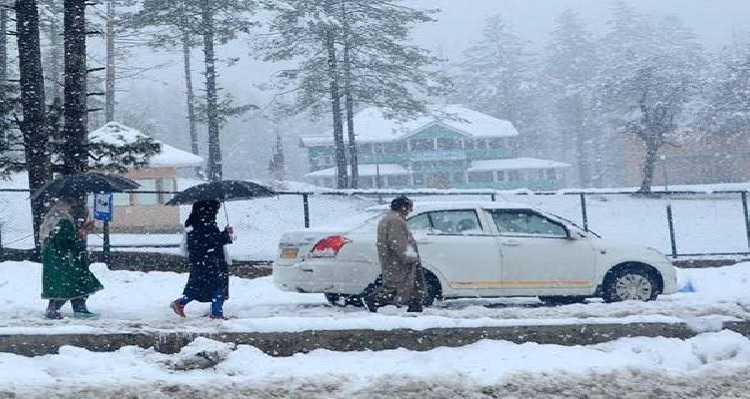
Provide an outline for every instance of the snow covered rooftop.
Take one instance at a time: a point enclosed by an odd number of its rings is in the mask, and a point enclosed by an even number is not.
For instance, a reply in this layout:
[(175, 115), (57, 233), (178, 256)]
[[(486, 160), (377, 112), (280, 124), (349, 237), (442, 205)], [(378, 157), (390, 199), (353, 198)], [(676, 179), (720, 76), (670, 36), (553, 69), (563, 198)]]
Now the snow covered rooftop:
[(510, 159), (486, 160), (474, 161), (471, 163), (471, 167), (468, 169), (470, 172), (481, 171), (508, 170), (529, 169), (566, 168), (572, 166), (569, 164), (555, 161), (531, 158), (512, 158)]
[[(390, 175), (408, 175), (409, 171), (403, 167), (397, 164), (381, 164), (379, 165), (363, 164), (358, 166), (359, 176), (377, 176), (379, 172), (380, 176)], [(316, 177), (335, 177), (337, 172), (337, 167), (320, 170), (306, 174), (305, 177), (309, 178)], [(351, 167), (349, 167), (349, 171), (351, 174)]]
[[(188, 152), (179, 149), (158, 140), (154, 141), (160, 145), (161, 152), (150, 158), (149, 165), (156, 167), (162, 166), (173, 167), (188, 167), (199, 166), (203, 164), (203, 158)], [(108, 122), (100, 128), (90, 133), (89, 138), (91, 142), (118, 143), (127, 144), (135, 142), (139, 137), (144, 138), (149, 137), (136, 129), (129, 127), (117, 122)]]
[[(469, 137), (507, 137), (518, 136), (518, 132), (511, 123), (459, 105), (448, 105), (441, 107), (436, 107), (431, 110), (431, 114), (407, 121), (399, 121), (386, 118), (381, 109), (374, 107), (367, 108), (357, 113), (354, 118), (354, 124), (358, 142), (385, 142), (404, 138), (419, 132), (435, 124), (443, 125)], [(304, 147), (319, 145), (332, 145), (332, 137), (330, 133), (299, 137)]]

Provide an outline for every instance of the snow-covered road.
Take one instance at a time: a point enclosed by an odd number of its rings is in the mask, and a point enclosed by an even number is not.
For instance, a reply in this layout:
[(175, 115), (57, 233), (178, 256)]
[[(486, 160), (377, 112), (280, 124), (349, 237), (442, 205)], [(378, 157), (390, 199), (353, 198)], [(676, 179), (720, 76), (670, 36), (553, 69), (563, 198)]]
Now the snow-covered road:
[[(696, 292), (661, 296), (657, 301), (606, 304), (598, 301), (588, 303), (554, 307), (544, 305), (534, 298), (482, 299), (445, 300), (417, 317), (406, 314), (404, 310), (388, 307), (373, 315), (360, 308), (343, 308), (329, 306), (321, 294), (301, 294), (278, 291), (273, 285), (270, 277), (254, 279), (231, 278), (230, 298), (225, 307), (226, 313), (234, 318), (223, 323), (204, 318), (208, 304), (188, 304), (188, 319), (177, 318), (168, 307), (168, 303), (180, 294), (187, 275), (164, 272), (147, 273), (124, 271), (111, 271), (101, 264), (92, 265), (92, 270), (104, 283), (105, 289), (90, 298), (89, 308), (102, 314), (101, 319), (81, 321), (69, 318), (59, 321), (45, 320), (42, 316), (45, 303), (39, 296), (41, 266), (35, 263), (4, 262), (0, 267), (0, 334), (92, 332), (168, 331), (217, 332), (226, 331), (245, 332), (296, 331), (322, 329), (373, 329), (384, 330), (397, 328), (470, 327), (546, 324), (657, 322), (685, 322), (708, 327), (720, 325), (719, 320), (750, 320), (750, 262), (722, 268), (679, 270), (680, 283), (691, 282)], [(68, 307), (63, 310), (64, 315), (71, 315)]]

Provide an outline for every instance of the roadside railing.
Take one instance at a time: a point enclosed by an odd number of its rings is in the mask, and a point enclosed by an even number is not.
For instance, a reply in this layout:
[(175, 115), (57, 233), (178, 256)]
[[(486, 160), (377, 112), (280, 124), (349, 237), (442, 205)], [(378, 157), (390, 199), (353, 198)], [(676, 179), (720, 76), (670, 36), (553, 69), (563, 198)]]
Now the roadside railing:
[[(651, 246), (673, 257), (750, 256), (750, 220), (748, 216), (747, 191), (733, 190), (704, 192), (698, 191), (657, 191), (644, 195), (629, 191), (592, 190), (547, 192), (476, 190), (331, 190), (321, 192), (279, 192), (277, 197), (227, 203), (229, 220), (219, 222), (234, 225), (240, 239), (233, 246), (233, 256), (242, 260), (269, 261), (275, 258), (279, 238), (284, 231), (322, 226), (359, 213), (367, 207), (388, 202), (396, 195), (407, 195), (418, 201), (502, 201), (523, 203), (553, 212), (605, 237)], [(174, 231), (129, 230), (125, 232), (99, 232), (89, 237), (90, 248), (102, 248), (105, 252), (123, 250), (178, 253), (180, 240), (179, 224), (187, 217), (191, 207), (181, 206), (178, 215), (171, 215)], [(27, 189), (0, 189), (0, 248), (30, 248), (34, 245)], [(116, 207), (115, 218), (124, 218), (138, 211), (138, 207)], [(141, 199), (148, 195), (161, 196), (175, 193), (166, 191), (136, 191)], [(168, 225), (163, 220), (153, 217), (153, 225)]]

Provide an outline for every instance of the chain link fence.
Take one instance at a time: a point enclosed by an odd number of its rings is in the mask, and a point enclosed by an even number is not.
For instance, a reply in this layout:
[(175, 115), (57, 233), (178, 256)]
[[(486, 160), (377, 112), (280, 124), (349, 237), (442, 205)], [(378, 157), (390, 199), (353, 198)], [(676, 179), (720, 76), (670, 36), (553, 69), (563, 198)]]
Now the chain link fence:
[[(488, 191), (436, 190), (432, 191), (349, 191), (316, 193), (282, 192), (276, 197), (226, 203), (226, 211), (219, 215), (219, 225), (231, 224), (237, 233), (237, 241), (229, 248), (234, 259), (246, 261), (271, 261), (276, 258), (279, 239), (285, 231), (338, 225), (348, 220), (367, 217), (364, 210), (372, 206), (389, 202), (396, 195), (406, 194), (417, 202), (430, 201), (500, 201), (526, 204), (560, 215), (606, 238), (653, 247), (675, 258), (750, 254), (750, 231), (747, 206), (747, 191), (730, 191), (706, 193), (690, 192), (665, 192), (647, 196), (638, 196), (631, 192), (601, 192), (513, 193)], [(174, 193), (150, 191), (130, 194), (143, 202), (136, 205), (115, 199), (114, 221), (110, 226), (109, 243), (113, 252), (117, 250), (178, 253), (181, 236), (181, 225), (190, 212), (190, 206), (168, 207), (162, 203)], [(20, 189), (0, 189), (0, 248), (33, 249), (33, 237), (28, 191)], [(87, 239), (90, 249), (101, 249), (105, 241), (101, 227)]]

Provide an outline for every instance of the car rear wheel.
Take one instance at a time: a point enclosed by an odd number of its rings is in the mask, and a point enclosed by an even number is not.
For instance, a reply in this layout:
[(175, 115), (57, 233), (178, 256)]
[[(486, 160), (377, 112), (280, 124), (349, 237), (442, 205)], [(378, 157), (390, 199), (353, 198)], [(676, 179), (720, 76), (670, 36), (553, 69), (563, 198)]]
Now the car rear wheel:
[(540, 296), (539, 299), (546, 304), (555, 306), (560, 305), (564, 305), (580, 303), (584, 303), (587, 297), (581, 296)]
[(654, 276), (650, 271), (642, 267), (630, 267), (615, 271), (606, 278), (603, 290), (603, 299), (607, 302), (614, 302), (630, 300), (634, 300), (647, 301), (656, 299), (658, 292), (658, 285)]
[(432, 273), (428, 271), (425, 271), (426, 290), (426, 294), (423, 301), (423, 306), (427, 307), (432, 306), (434, 302), (442, 297), (442, 292), (440, 283), (437, 277)]
[(338, 307), (344, 307), (349, 306), (360, 307), (364, 306), (359, 295), (352, 295), (333, 293), (324, 293), (325, 297), (328, 302), (332, 305)]
[[(423, 300), (423, 306), (428, 307), (433, 305), (436, 300), (442, 298), (442, 291), (440, 283), (436, 276), (432, 273), (426, 270), (425, 269), (426, 294)], [(366, 287), (362, 294), (358, 296), (359, 304), (358, 306), (362, 306), (362, 297), (371, 295), (382, 286), (382, 276), (378, 276), (378, 278)]]

